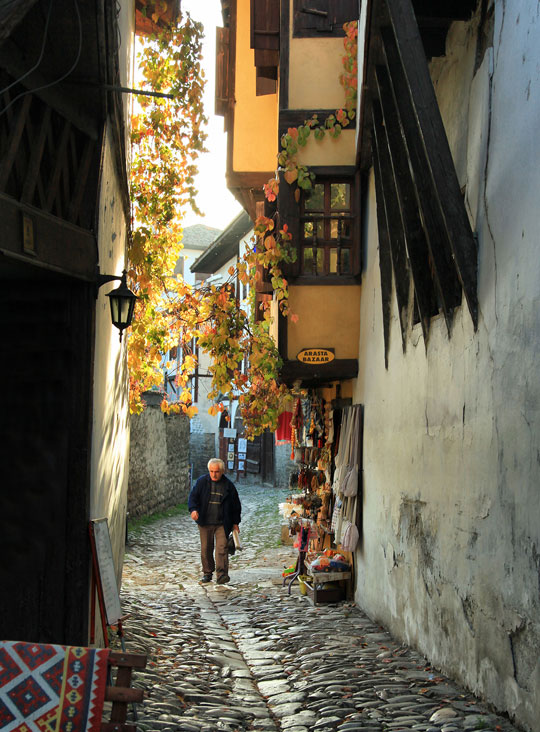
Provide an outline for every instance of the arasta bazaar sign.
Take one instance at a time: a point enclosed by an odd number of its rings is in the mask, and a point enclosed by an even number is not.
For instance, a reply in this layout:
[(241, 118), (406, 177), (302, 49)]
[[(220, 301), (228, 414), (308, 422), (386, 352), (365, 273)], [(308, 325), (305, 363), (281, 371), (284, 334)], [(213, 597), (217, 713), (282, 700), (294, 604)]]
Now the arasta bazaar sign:
[(310, 364), (321, 364), (328, 363), (334, 360), (335, 356), (334, 353), (334, 349), (320, 348), (308, 348), (300, 351), (297, 356), (297, 360), (303, 363)]

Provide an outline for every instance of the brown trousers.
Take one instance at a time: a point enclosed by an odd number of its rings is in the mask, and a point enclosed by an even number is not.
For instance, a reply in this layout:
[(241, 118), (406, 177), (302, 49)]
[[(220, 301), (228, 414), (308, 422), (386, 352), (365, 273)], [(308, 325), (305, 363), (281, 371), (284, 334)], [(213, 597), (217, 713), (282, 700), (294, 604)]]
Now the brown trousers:
[[(215, 570), (218, 578), (228, 575), (228, 542), (223, 525), (207, 525), (203, 526), (199, 525), (201, 549), (201, 561), (203, 574), (212, 574)], [(214, 543), (215, 545), (215, 561), (214, 558)]]

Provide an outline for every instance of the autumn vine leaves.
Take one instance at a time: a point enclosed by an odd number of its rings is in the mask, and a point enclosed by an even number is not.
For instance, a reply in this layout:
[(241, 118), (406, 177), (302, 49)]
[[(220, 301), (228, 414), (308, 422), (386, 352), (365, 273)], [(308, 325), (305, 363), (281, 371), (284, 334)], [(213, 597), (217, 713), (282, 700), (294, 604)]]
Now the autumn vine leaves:
[[(206, 121), (202, 104), (204, 78), (201, 67), (202, 26), (186, 15), (178, 23), (155, 38), (146, 39), (138, 58), (142, 88), (171, 94), (173, 98), (139, 97), (139, 107), (132, 121), (132, 160), (131, 183), (133, 214), (133, 234), (129, 254), (129, 277), (139, 299), (128, 345), (131, 410), (136, 412), (142, 410), (142, 392), (163, 385), (162, 358), (172, 348), (180, 345), (183, 355), (175, 387), (180, 401), (168, 405), (164, 397), (163, 410), (195, 413), (187, 383), (196, 365), (193, 343), (209, 355), (212, 381), (209, 398), (215, 401), (214, 412), (218, 412), (223, 397), (238, 399), (248, 437), (275, 428), (286, 389), (279, 381), (280, 357), (270, 331), (270, 300), (263, 301), (260, 311), (254, 297), (263, 272), (273, 288), (273, 301), (284, 316), (294, 318), (288, 307), (288, 285), (281, 266), (296, 257), (286, 223), (278, 224), (276, 219), (261, 217), (255, 222), (255, 240), (230, 271), (228, 281), (217, 286), (210, 283), (193, 289), (173, 273), (181, 251), (181, 220), (187, 205), (197, 211), (195, 183), (197, 157), (204, 149)], [(356, 73), (356, 23), (346, 25), (344, 72), (340, 80), (345, 89), (346, 105), (321, 123), (315, 116), (297, 128), (292, 128), (282, 137), (276, 176), (263, 187), (268, 201), (275, 200), (279, 192), (278, 172), (283, 172), (286, 183), (296, 186), (295, 196), (312, 187), (313, 173), (297, 162), (298, 149), (306, 145), (311, 133), (319, 140), (326, 134), (336, 138), (354, 116)], [(238, 296), (236, 280), (248, 286), (252, 303), (242, 303)]]
[[(182, 281), (172, 277), (181, 249), (182, 213), (188, 205), (196, 210), (195, 190), (196, 159), (204, 149), (206, 119), (204, 115), (202, 99), (204, 77), (201, 67), (202, 39), (203, 26), (186, 15), (181, 24), (169, 28), (158, 36), (144, 40), (139, 56), (140, 87), (144, 89), (170, 94), (173, 98), (137, 97), (137, 109), (132, 120), (131, 198), (132, 202), (133, 232), (129, 253), (129, 276), (138, 297), (133, 325), (128, 344), (128, 361), (130, 377), (130, 407), (135, 412), (142, 410), (141, 393), (162, 384), (161, 358), (178, 342), (179, 324), (174, 317), (174, 306), (190, 294)], [(180, 386), (187, 406), (189, 406), (186, 379)]]
[(264, 185), (264, 190), (267, 200), (274, 201), (279, 193), (278, 173), (283, 172), (284, 179), (290, 185), (296, 184), (295, 194), (296, 200), (299, 200), (301, 190), (311, 190), (314, 180), (314, 174), (304, 165), (299, 164), (298, 157), (301, 148), (305, 147), (311, 135), (318, 141), (322, 140), (327, 134), (334, 139), (339, 137), (343, 128), (347, 127), (354, 118), (356, 111), (357, 83), (357, 55), (358, 25), (355, 20), (344, 24), (345, 35), (344, 40), (345, 53), (342, 60), (344, 70), (339, 79), (345, 93), (345, 106), (321, 121), (316, 113), (299, 127), (292, 127), (282, 136), (280, 141), (281, 149), (278, 155), (278, 168), (274, 177)]

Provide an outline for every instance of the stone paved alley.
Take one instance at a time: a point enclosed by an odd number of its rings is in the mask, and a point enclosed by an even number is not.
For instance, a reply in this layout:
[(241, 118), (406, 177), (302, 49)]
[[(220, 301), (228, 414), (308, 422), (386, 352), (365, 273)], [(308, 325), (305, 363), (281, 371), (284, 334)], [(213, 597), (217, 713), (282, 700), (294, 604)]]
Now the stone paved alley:
[(343, 732), (371, 732), (413, 730), (432, 732), (474, 731), (509, 732), (516, 729), (506, 718), (493, 714), (485, 705), (431, 668), (419, 654), (399, 644), (351, 603), (313, 606), (295, 584), (290, 596), (282, 585), (281, 571), (295, 560), (293, 547), (279, 547), (280, 524), (277, 507), (287, 492), (266, 487), (238, 487), (244, 508), (240, 534), (246, 548), (231, 559), (231, 585), (200, 585), (198, 530), (187, 514), (160, 520), (129, 536), (122, 589), (122, 609), (131, 615), (125, 623), (126, 650), (149, 653), (148, 669), (136, 673), (135, 685), (146, 689), (145, 702), (137, 707), (138, 729), (153, 732), (277, 731), (296, 732), (339, 730)]

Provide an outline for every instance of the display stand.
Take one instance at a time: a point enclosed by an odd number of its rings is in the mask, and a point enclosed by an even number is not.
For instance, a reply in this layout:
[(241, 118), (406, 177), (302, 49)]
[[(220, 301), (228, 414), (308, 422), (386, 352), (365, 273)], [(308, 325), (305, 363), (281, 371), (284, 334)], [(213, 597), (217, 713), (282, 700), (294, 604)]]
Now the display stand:
[(306, 583), (306, 585), (311, 592), (314, 605), (321, 601), (338, 601), (340, 598), (331, 594), (332, 591), (318, 589), (318, 585), (328, 582), (346, 581), (345, 597), (349, 599), (351, 592), (351, 580), (352, 574), (350, 571), (346, 572), (319, 572), (312, 570), (310, 563), (305, 563), (305, 569), (312, 580), (312, 584)]
[(296, 561), (295, 572), (291, 575), (286, 576), (283, 581), (283, 585), (284, 587), (288, 581), (288, 593), (290, 596), (292, 584), (299, 576), (305, 574), (305, 557), (308, 550), (309, 542), (309, 526), (301, 526), (299, 534), (300, 534), (299, 539), (298, 556)]

